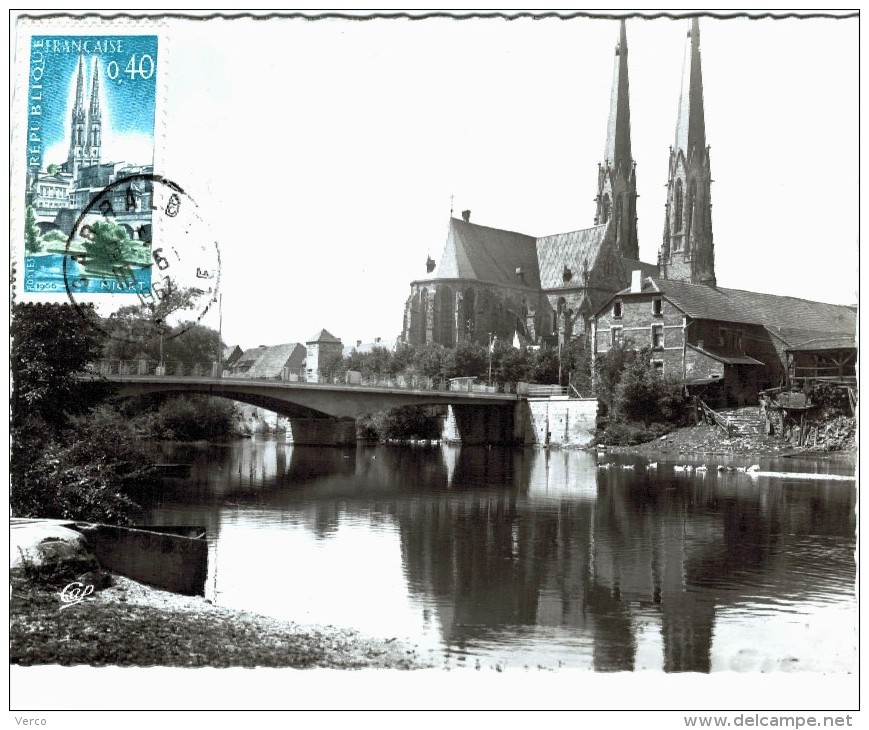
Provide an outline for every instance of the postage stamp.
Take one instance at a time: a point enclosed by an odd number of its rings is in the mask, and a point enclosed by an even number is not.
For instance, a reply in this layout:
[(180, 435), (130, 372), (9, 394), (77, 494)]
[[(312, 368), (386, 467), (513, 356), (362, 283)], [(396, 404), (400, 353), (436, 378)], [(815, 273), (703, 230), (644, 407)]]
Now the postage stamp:
[[(24, 292), (64, 294), (71, 279), (79, 293), (132, 293), (148, 291), (151, 286), (153, 229), (152, 218), (153, 188), (148, 176), (154, 173), (155, 107), (160, 56), (158, 35), (33, 35), (30, 39), (26, 148), (18, 152), (26, 155), (25, 208), (24, 226), (20, 233), (23, 248)], [(114, 270), (120, 267), (126, 274), (120, 279)], [(112, 189), (112, 198), (106, 198), (105, 189)], [(70, 237), (77, 227), (79, 236)]]
[(160, 156), (164, 140), (160, 123), (162, 98), (167, 85), (167, 40), (164, 27), (145, 18), (115, 22), (98, 18), (66, 20), (33, 19), (19, 38), (17, 51), (27, 75), (19, 74), (12, 112), (12, 233), (13, 297), (22, 302), (69, 302), (79, 308), (94, 306), (103, 319), (132, 305), (162, 329), (168, 314), (183, 303), (181, 320), (198, 324), (216, 301), (220, 269), (218, 248), (209, 223), (185, 182), (161, 167)]

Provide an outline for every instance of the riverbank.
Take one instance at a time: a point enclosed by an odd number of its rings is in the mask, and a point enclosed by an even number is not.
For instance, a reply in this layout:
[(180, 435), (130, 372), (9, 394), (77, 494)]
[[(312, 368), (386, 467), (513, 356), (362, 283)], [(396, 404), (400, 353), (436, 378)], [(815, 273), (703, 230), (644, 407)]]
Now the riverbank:
[(830, 451), (822, 447), (798, 446), (786, 439), (758, 434), (745, 434), (728, 437), (720, 427), (704, 424), (700, 424), (677, 429), (655, 440), (638, 445), (621, 447), (607, 446), (606, 450), (614, 452), (646, 454), (679, 454), (762, 455), (776, 456), (807, 455), (822, 457), (838, 454), (853, 456), (856, 452), (856, 442), (853, 435), (843, 440), (842, 449)]
[(62, 585), (49, 586), (20, 583), (12, 589), (10, 600), (10, 663), (22, 665), (53, 665), (201, 667), (257, 667), (357, 669), (366, 668), (418, 669), (432, 666), (421, 658), (416, 648), (393, 639), (374, 639), (344, 628), (300, 625), (215, 605), (200, 597), (189, 597), (161, 591), (120, 576), (110, 575), (108, 586), (89, 595), (79, 604), (61, 602)]

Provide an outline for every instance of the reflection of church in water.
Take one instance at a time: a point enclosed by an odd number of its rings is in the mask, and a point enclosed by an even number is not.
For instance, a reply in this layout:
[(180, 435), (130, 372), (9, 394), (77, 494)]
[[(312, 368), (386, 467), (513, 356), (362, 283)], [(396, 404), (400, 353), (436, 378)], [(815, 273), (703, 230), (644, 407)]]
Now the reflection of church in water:
[(103, 136), (103, 114), (101, 102), (99, 57), (95, 58), (92, 66), (89, 101), (85, 104), (85, 59), (81, 55), (78, 60), (74, 102), (69, 122), (69, 146), (67, 159), (60, 164), (49, 164), (45, 169), (32, 171), (28, 174), (26, 203), (34, 209), (38, 226), (44, 235), (54, 230), (68, 236), (83, 210), (100, 195), (98, 214), (105, 213), (111, 204), (112, 220), (122, 226), (130, 239), (151, 242), (151, 215), (152, 185), (150, 180), (132, 180), (127, 184), (122, 184), (107, 194), (100, 196), (101, 191), (111, 184), (135, 175), (149, 175), (153, 173), (153, 164), (132, 164), (125, 162), (106, 162), (102, 160)]
[[(782, 485), (740, 492), (738, 482), (688, 482), (674, 488), (665, 476), (639, 483), (619, 470), (597, 470), (595, 454), (574, 451), (510, 450), (467, 447), (443, 449), (378, 449), (376, 460), (365, 450), (351, 456), (340, 450), (285, 446), (267, 442), (257, 449), (251, 443), (237, 444), (236, 468), (215, 474), (207, 464), (186, 484), (185, 495), (201, 490), (211, 498), (193, 518), (215, 539), (221, 530), (220, 502), (255, 504), (303, 525), (321, 540), (337, 536), (349, 516), (393, 524), (398, 533), (404, 577), (410, 594), (431, 611), (443, 644), (463, 650), (512, 635), (518, 646), (532, 631), (561, 630), (591, 651), (578, 651), (596, 671), (631, 671), (647, 668), (675, 672), (712, 670), (714, 631), (722, 613), (746, 600), (757, 601), (757, 585), (776, 586), (776, 596), (809, 594), (818, 589), (818, 578), (790, 569), (780, 557), (806, 536), (853, 533), (854, 497), (825, 498), (822, 486), (785, 499)], [(171, 510), (159, 518), (171, 524)]]

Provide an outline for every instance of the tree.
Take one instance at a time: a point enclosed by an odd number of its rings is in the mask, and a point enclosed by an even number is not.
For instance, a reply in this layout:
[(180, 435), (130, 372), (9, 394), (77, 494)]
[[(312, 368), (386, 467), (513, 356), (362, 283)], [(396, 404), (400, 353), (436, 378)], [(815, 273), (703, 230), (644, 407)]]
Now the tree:
[(606, 412), (611, 408), (615, 389), (619, 382), (628, 361), (634, 358), (637, 354), (632, 349), (625, 347), (622, 343), (617, 343), (597, 358), (595, 369), (595, 393)]
[(135, 244), (131, 241), (123, 227), (108, 220), (97, 220), (90, 227), (90, 238), (85, 237), (84, 248), (88, 256), (88, 265), (93, 268), (111, 271), (115, 267), (125, 263), (133, 257)]
[(37, 224), (35, 214), (32, 206), (27, 206), (25, 216), (25, 252), (32, 254), (41, 253), (43, 246), (40, 237), (40, 230)]
[(93, 308), (68, 305), (28, 304), (14, 306), (11, 326), (12, 344), (11, 368), (13, 380), (10, 472), (11, 476), (10, 504), (15, 516), (34, 516), (92, 520), (116, 523), (127, 521), (136, 507), (131, 494), (147, 485), (149, 480), (148, 458), (127, 421), (112, 410), (96, 407), (111, 390), (105, 385), (81, 380), (77, 377), (88, 363), (99, 358), (105, 336)]
[(54, 426), (61, 426), (69, 413), (81, 413), (94, 403), (87, 395), (92, 391), (75, 376), (89, 363), (99, 359), (105, 336), (98, 326), (98, 317), (91, 306), (74, 307), (68, 304), (18, 304), (13, 307), (10, 333), (12, 337), (11, 370), (13, 381), (12, 414), (14, 426), (21, 425), (27, 420), (35, 418)]

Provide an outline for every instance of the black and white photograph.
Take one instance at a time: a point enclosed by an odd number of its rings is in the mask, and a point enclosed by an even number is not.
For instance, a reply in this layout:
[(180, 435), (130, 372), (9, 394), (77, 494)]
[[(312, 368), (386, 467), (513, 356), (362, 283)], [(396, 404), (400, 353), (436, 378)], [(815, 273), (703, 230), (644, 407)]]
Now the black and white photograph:
[[(11, 11), (10, 17), (10, 715), (19, 724), (152, 723), (134, 711), (179, 711), (166, 720), (188, 723), (180, 711), (408, 710), (575, 711), (577, 722), (651, 727), (849, 727), (859, 725), (860, 632), (858, 591), (859, 11), (254, 11), (216, 13)], [(261, 719), (275, 728), (292, 720), (279, 713)]]

